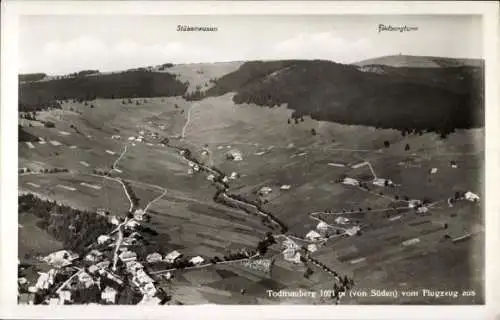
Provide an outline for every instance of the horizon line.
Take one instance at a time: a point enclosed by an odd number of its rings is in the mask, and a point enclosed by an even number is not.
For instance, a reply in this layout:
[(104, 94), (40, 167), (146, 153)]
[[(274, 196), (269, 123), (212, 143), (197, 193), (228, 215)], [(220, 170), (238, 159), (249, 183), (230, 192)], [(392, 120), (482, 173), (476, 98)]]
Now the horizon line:
[[(329, 59), (325, 59), (319, 58), (315, 59), (307, 58), (298, 58), (264, 59), (253, 59), (241, 60), (237, 59), (233, 60), (204, 61), (192, 62), (184, 62), (178, 63), (168, 62), (162, 63), (165, 64), (173, 63), (173, 66), (184, 65), (207, 64), (228, 63), (238, 63), (253, 62), (290, 61), (325, 61), (343, 65), (354, 65), (365, 61), (379, 59), (386, 57), (404, 56), (409, 57), (416, 57), (439, 58), (459, 60), (468, 60), (485, 61), (485, 57), (461, 57), (441, 56), (406, 54), (402, 54), (391, 54), (344, 63)], [(151, 65), (132, 67), (116, 70), (102, 71), (98, 69), (90, 68), (77, 69), (77, 71), (61, 74), (62, 73), (52, 74), (42, 71), (30, 72), (20, 72), (18, 69), (18, 76), (22, 75), (39, 74), (44, 74), (47, 76), (64, 76), (72, 73), (89, 70), (96, 70), (102, 74), (118, 73), (134, 69), (153, 67), (161, 66), (162, 64), (153, 64)]]

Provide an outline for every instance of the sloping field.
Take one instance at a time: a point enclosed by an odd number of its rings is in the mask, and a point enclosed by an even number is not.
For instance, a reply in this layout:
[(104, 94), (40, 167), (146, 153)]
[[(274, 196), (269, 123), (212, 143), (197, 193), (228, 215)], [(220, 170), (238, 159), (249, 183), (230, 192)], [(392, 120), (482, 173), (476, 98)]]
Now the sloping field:
[(157, 232), (169, 234), (171, 243), (183, 247), (182, 251), (187, 254), (204, 255), (210, 258), (216, 255), (223, 256), (227, 252), (237, 247), (251, 249), (256, 248), (257, 242), (261, 240), (267, 230), (261, 226), (257, 218), (235, 210), (226, 208), (210, 202), (212, 199), (190, 201), (167, 197), (158, 200), (150, 210), (151, 218), (150, 224)]
[(221, 62), (219, 63), (208, 63), (178, 64), (166, 69), (164, 71), (176, 76), (176, 79), (184, 83), (188, 81), (188, 92), (192, 92), (196, 90), (204, 91), (213, 86), (212, 80), (215, 80), (229, 73), (236, 71), (244, 62)]
[[(95, 210), (102, 208), (108, 210), (113, 214), (122, 215), (128, 211), (129, 206), (129, 202), (122, 187), (118, 182), (107, 180), (103, 178), (80, 174), (76, 175), (61, 173), (56, 174), (34, 175), (27, 175), (19, 177), (19, 185), (20, 189), (40, 194), (53, 199), (59, 202), (82, 209)], [(102, 187), (98, 190), (80, 185), (84, 183)], [(58, 187), (58, 185), (66, 186), (77, 190), (73, 192)], [(30, 182), (41, 186), (36, 188), (29, 184)]]
[(62, 249), (63, 247), (61, 243), (55, 239), (45, 231), (39, 228), (36, 223), (39, 219), (32, 214), (20, 213), (18, 217), (19, 228), (18, 229), (18, 256), (20, 260), (33, 258), (38, 255), (44, 255)]

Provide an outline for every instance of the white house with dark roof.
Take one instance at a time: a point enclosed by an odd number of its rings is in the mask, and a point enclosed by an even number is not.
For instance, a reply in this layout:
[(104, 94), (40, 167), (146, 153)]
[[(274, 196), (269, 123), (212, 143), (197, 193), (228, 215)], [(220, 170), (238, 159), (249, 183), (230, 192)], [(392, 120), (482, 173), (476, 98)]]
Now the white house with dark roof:
[(313, 230), (311, 230), (306, 234), (305, 238), (311, 241), (316, 241), (321, 239), (322, 237), (319, 233)]
[(471, 191), (467, 191), (465, 194), (465, 199), (472, 202), (476, 202), (480, 200), (480, 197), (476, 194), (472, 193)]
[(155, 252), (148, 255), (147, 255), (146, 259), (148, 263), (153, 263), (158, 262), (162, 260), (162, 255), (156, 252)]
[(189, 261), (195, 265), (198, 265), (204, 262), (206, 260), (200, 256), (196, 256), (196, 257), (191, 258)]

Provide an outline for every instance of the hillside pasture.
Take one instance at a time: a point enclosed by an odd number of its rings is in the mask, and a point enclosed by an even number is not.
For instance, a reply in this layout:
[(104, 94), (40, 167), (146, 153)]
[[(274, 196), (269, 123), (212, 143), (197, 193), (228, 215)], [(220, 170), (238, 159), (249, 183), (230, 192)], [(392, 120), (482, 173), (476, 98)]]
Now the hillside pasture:
[(33, 258), (39, 255), (45, 255), (63, 248), (62, 244), (45, 231), (39, 228), (36, 224), (40, 219), (31, 214), (21, 213), (18, 216), (19, 229), (18, 227), (18, 256), (21, 261)]
[[(117, 182), (106, 180), (106, 179), (85, 174), (53, 173), (55, 174), (36, 174), (19, 176), (19, 187), (23, 190), (40, 194), (64, 204), (81, 209), (92, 210), (96, 210), (102, 208), (109, 211), (113, 214), (122, 215), (128, 212), (129, 202), (121, 185)], [(80, 185), (84, 183), (101, 187), (101, 189), (96, 189)], [(76, 189), (74, 191), (67, 190), (59, 186), (65, 186)], [(28, 183), (33, 183), (41, 187), (36, 188)]]

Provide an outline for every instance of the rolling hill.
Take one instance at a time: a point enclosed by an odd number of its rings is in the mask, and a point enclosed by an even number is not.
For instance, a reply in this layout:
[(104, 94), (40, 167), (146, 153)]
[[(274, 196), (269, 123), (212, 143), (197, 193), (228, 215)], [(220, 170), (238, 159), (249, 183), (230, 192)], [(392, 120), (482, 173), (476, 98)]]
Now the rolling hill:
[(215, 85), (199, 97), (216, 96), (230, 92), (236, 92), (234, 103), (253, 103), (258, 105), (271, 107), (285, 104), (294, 111), (293, 118), (299, 118), (308, 115), (315, 119), (340, 123), (372, 126), (380, 128), (390, 128), (408, 132), (417, 131), (433, 131), (445, 135), (459, 128), (480, 127), (484, 125), (483, 89), (483, 69), (465, 67), (451, 68), (386, 68), (383, 73), (361, 71), (357, 66), (340, 64), (329, 61), (313, 60), (315, 61), (287, 60), (289, 61), (249, 62), (243, 65), (236, 71), (220, 78)]
[(123, 98), (142, 97), (175, 96), (183, 95), (187, 88), (186, 84), (176, 79), (174, 75), (168, 73), (144, 71), (137, 70), (118, 73), (106, 74), (102, 74), (94, 76), (81, 76), (47, 81), (29, 82), (20, 83), (19, 88), (19, 111), (28, 111), (52, 104), (58, 100), (76, 99), (81, 101), (86, 100), (93, 100), (96, 98)]
[[(27, 111), (45, 106), (52, 106), (58, 100), (75, 99), (80, 101), (98, 98), (117, 98), (182, 96), (188, 100), (198, 100), (208, 97), (220, 96), (232, 92), (236, 93), (233, 100), (236, 104), (249, 103), (271, 107), (285, 104), (294, 111), (292, 117), (297, 119), (307, 115), (317, 120), (353, 125), (363, 125), (409, 132), (438, 132), (444, 136), (456, 129), (484, 127), (484, 73), (482, 60), (407, 56), (388, 56), (360, 62), (354, 65), (339, 64), (331, 61), (309, 60), (251, 61), (243, 63), (198, 64), (177, 66), (169, 65), (161, 70), (138, 69), (121, 72), (59, 79), (46, 81), (24, 82), (19, 85), (20, 111)], [(199, 82), (194, 81), (195, 77), (201, 77)]]
[(438, 68), (461, 67), (484, 67), (484, 61), (479, 59), (451, 58), (424, 56), (402, 55), (390, 55), (364, 60), (353, 64), (359, 66), (380, 65), (394, 67), (419, 68)]

